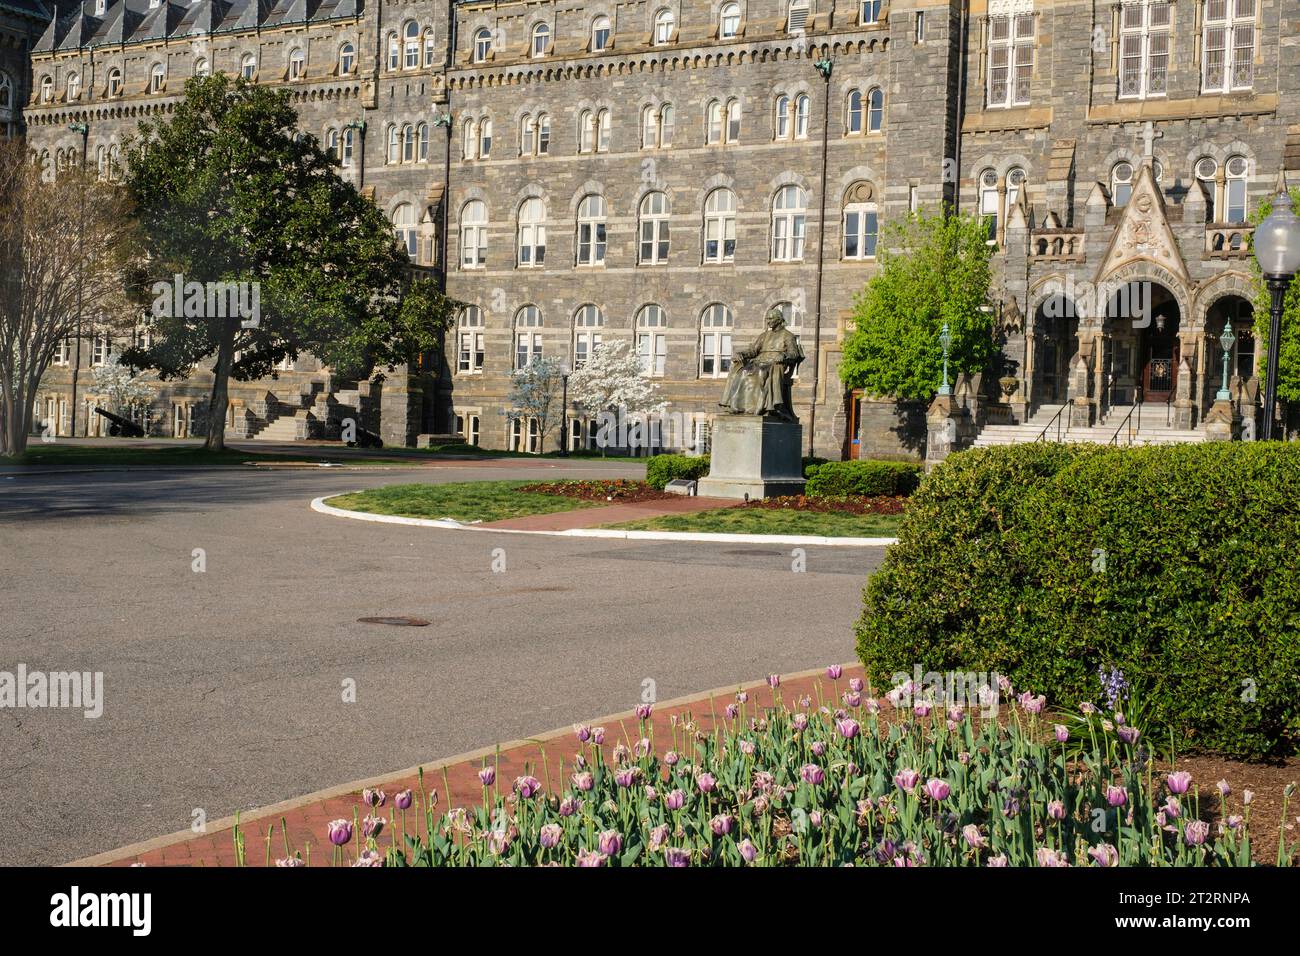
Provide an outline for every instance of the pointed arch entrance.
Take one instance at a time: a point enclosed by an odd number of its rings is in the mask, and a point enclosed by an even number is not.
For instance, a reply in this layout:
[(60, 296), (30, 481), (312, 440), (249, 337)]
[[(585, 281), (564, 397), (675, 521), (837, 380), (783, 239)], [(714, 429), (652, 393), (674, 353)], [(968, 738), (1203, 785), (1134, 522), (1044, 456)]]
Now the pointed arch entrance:
[(1144, 403), (1172, 406), (1178, 394), (1179, 378), (1184, 371), (1183, 348), (1180, 333), (1183, 329), (1182, 310), (1177, 297), (1165, 286), (1151, 280), (1136, 280), (1125, 283), (1114, 290), (1107, 299), (1102, 359), (1104, 402), (1107, 407)]

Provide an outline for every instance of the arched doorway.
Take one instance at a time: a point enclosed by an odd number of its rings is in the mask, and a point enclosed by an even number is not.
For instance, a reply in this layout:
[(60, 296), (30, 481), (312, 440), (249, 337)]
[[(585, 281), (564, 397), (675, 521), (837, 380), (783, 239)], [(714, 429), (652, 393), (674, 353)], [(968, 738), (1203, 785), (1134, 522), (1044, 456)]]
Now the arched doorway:
[(1147, 403), (1171, 405), (1177, 390), (1181, 349), (1178, 335), (1181, 317), (1178, 301), (1170, 291), (1158, 283), (1143, 280), (1125, 283), (1108, 298), (1102, 361), (1103, 377), (1103, 400), (1107, 406)]
[(1223, 348), (1220, 340), (1226, 325), (1231, 324), (1234, 337), (1228, 364), (1228, 389), (1232, 402), (1246, 406), (1254, 405), (1259, 389), (1256, 361), (1258, 352), (1253, 332), (1254, 322), (1253, 306), (1249, 300), (1237, 295), (1227, 295), (1216, 300), (1207, 312), (1205, 326), (1208, 342), (1205, 393), (1202, 397), (1206, 412), (1211, 407), (1223, 382)]
[(1079, 320), (1074, 302), (1062, 294), (1054, 294), (1043, 300), (1034, 312), (1033, 399), (1036, 406), (1064, 404), (1067, 400), (1068, 375), (1071, 360), (1079, 350), (1078, 330)]

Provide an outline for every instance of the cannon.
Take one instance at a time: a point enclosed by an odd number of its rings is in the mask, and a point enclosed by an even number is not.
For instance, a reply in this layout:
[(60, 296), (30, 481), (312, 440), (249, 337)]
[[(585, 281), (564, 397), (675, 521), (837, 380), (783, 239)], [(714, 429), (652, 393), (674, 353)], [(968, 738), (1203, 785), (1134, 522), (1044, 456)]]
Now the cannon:
[(137, 438), (145, 437), (145, 430), (136, 423), (96, 406), (94, 411), (105, 418), (110, 422), (109, 435), (115, 437), (123, 436)]
[(348, 447), (375, 448), (384, 448), (383, 440), (376, 434), (359, 426), (355, 426), (355, 439), (346, 443)]

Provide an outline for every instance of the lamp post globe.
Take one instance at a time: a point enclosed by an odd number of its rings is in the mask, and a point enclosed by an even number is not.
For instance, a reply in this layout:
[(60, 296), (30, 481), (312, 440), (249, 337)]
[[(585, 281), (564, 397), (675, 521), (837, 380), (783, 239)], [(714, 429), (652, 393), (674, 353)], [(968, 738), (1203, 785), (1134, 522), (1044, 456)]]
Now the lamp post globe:
[(1295, 215), (1291, 199), (1286, 189), (1282, 187), (1269, 215), (1255, 230), (1253, 240), (1255, 254), (1271, 298), (1270, 321), (1263, 414), (1262, 439), (1272, 440), (1276, 400), (1282, 314), (1286, 292), (1296, 272), (1300, 270), (1300, 219)]

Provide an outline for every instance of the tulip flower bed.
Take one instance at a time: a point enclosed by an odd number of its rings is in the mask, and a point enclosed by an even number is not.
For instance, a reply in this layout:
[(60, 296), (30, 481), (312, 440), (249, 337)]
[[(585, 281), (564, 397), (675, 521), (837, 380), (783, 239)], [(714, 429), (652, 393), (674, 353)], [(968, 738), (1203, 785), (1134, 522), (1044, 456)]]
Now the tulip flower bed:
[[(338, 819), (327, 828), (335, 865), (446, 866), (1011, 866), (1250, 866), (1250, 793), (1235, 801), (1225, 782), (1204, 794), (1188, 772), (1159, 774), (1134, 742), (1112, 733), (1077, 748), (1068, 728), (1046, 715), (1044, 698), (1025, 693), (1003, 705), (996, 720), (921, 704), (903, 709), (866, 697), (859, 679), (839, 694), (839, 668), (829, 668), (837, 698), (782, 702), (777, 676), (770, 707), (740, 692), (708, 735), (688, 715), (671, 721), (671, 740), (656, 744), (648, 704), (638, 709), (639, 736), (607, 748), (603, 727), (575, 727), (575, 757), (527, 770), (513, 781), (500, 780), (491, 761), (480, 770), (481, 801), (441, 812), (436, 789), (404, 790), (393, 797), (368, 789), (352, 820)], [(1276, 863), (1289, 865), (1300, 851), (1282, 831)], [(563, 786), (550, 791), (533, 773), (549, 780), (557, 771)], [(304, 865), (286, 846), (282, 866)], [(1282, 819), (1294, 789), (1286, 788)], [(241, 861), (243, 836), (235, 831)]]

